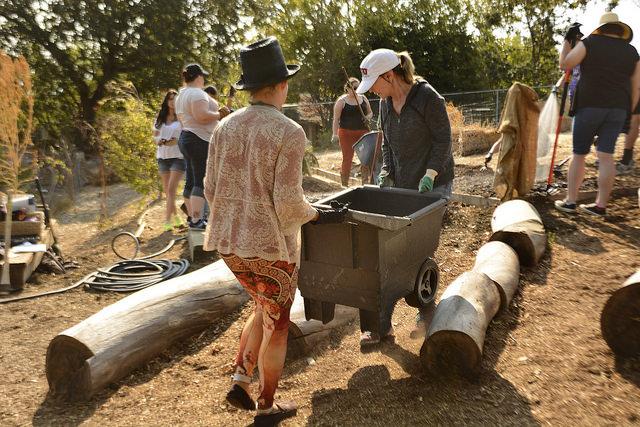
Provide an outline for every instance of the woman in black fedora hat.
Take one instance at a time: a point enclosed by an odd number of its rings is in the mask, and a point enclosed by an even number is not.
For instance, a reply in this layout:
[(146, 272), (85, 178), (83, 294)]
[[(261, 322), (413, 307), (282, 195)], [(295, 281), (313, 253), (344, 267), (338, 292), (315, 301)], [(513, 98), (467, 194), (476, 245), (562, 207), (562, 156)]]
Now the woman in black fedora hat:
[(288, 80), (299, 71), (299, 65), (286, 65), (278, 40), (271, 37), (245, 47), (240, 52), (242, 75), (235, 87), (240, 90), (248, 90), (251, 95), (251, 105), (237, 111), (221, 122), (214, 130), (210, 146), (204, 188), (206, 198), (212, 208), (206, 231), (204, 250), (216, 250), (255, 302), (255, 312), (248, 320), (242, 333), (232, 388), (226, 396), (229, 403), (241, 409), (256, 410), (256, 403), (251, 397), (250, 385), (254, 369), (257, 365), (260, 379), (255, 426), (272, 425), (297, 413), (294, 402), (274, 402), (274, 396), (285, 361), (290, 309), (296, 292), (300, 254), (300, 227), (307, 222), (326, 223), (343, 221), (345, 210), (318, 211), (306, 201), (302, 187), (302, 162), (307, 138), (301, 126), (280, 112), (288, 91)]

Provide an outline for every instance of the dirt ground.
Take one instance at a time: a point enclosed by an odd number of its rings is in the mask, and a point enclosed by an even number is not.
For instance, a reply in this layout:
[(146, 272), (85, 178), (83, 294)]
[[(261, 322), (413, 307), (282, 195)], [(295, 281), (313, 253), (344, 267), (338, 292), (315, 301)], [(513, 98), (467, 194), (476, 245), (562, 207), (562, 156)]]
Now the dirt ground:
[[(599, 333), (599, 314), (610, 293), (640, 266), (640, 221), (637, 196), (625, 195), (612, 201), (608, 220), (566, 216), (554, 210), (550, 200), (538, 196), (531, 199), (543, 217), (548, 236), (548, 250), (538, 267), (522, 271), (520, 290), (508, 310), (495, 318), (487, 333), (481, 374), (473, 380), (434, 376), (423, 369), (417, 356), (423, 341), (409, 339), (416, 311), (401, 301), (396, 308), (393, 320), (397, 335), (396, 343), (383, 345), (379, 351), (364, 354), (359, 351), (357, 322), (348, 325), (305, 357), (288, 361), (277, 397), (297, 401), (300, 413), (282, 425), (413, 425), (417, 424), (532, 425), (624, 425), (640, 423), (640, 359), (616, 360)], [(0, 306), (0, 425), (249, 425), (253, 415), (230, 408), (224, 401), (240, 331), (250, 311), (250, 305), (213, 325), (201, 335), (173, 346), (148, 364), (83, 404), (60, 404), (49, 398), (44, 368), (46, 348), (53, 336), (123, 297), (117, 294), (96, 294), (77, 289), (64, 294)], [(110, 248), (111, 238), (120, 230), (134, 231), (135, 221), (145, 205), (141, 198), (123, 185), (109, 187), (109, 222), (99, 223), (98, 188), (86, 188), (78, 198), (75, 209), (57, 217), (64, 254), (81, 265), (66, 275), (37, 273), (24, 294), (67, 286), (95, 268), (109, 265), (117, 260)], [(440, 292), (458, 275), (472, 267), (475, 252), (489, 237), (492, 210), (452, 203), (447, 213), (436, 258), (441, 269)], [(143, 251), (148, 254), (162, 248), (174, 234), (161, 232), (162, 205), (154, 205), (146, 217)], [(458, 159), (456, 184), (491, 179), (479, 177), (482, 156)], [(338, 190), (338, 186), (307, 178), (304, 186), (312, 201)], [(640, 188), (640, 171), (619, 181), (617, 187)], [(186, 243), (182, 240), (165, 257), (187, 257)]]

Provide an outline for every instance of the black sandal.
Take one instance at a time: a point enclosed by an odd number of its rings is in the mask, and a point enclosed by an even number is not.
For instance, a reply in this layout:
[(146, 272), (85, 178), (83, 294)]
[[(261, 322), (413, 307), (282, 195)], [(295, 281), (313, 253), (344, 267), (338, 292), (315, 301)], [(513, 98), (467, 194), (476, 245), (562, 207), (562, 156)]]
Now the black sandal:
[(277, 410), (268, 414), (256, 415), (254, 418), (254, 427), (268, 427), (277, 426), (282, 421), (297, 415), (297, 405), (293, 402), (279, 402), (274, 404)]
[(255, 402), (243, 388), (236, 384), (234, 384), (231, 389), (226, 395), (226, 399), (228, 403), (237, 408), (245, 410), (255, 410), (256, 406)]

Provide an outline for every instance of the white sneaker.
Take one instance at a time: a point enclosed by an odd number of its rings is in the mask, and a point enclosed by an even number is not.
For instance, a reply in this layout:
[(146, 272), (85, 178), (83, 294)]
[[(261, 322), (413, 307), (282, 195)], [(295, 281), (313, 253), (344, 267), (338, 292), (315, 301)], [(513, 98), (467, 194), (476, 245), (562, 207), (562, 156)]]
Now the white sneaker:
[(616, 165), (616, 170), (618, 175), (624, 175), (631, 174), (633, 171), (635, 165), (634, 164), (634, 160), (631, 160), (626, 166), (625, 164), (618, 162)]

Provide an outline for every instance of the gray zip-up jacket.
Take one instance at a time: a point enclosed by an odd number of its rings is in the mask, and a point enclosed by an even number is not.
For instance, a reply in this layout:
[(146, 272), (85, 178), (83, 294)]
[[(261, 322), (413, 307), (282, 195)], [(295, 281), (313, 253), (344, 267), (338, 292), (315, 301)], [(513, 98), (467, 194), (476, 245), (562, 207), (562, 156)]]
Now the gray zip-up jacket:
[(454, 176), (454, 163), (452, 153), (451, 130), (444, 99), (427, 81), (419, 80), (411, 89), (399, 116), (393, 108), (391, 98), (380, 101), (380, 122), (383, 133), (383, 141), (382, 145), (383, 159), (382, 173), (387, 173), (393, 178), (395, 187), (417, 190), (420, 182), (427, 169), (433, 169), (438, 173), (433, 188), (450, 183)]

